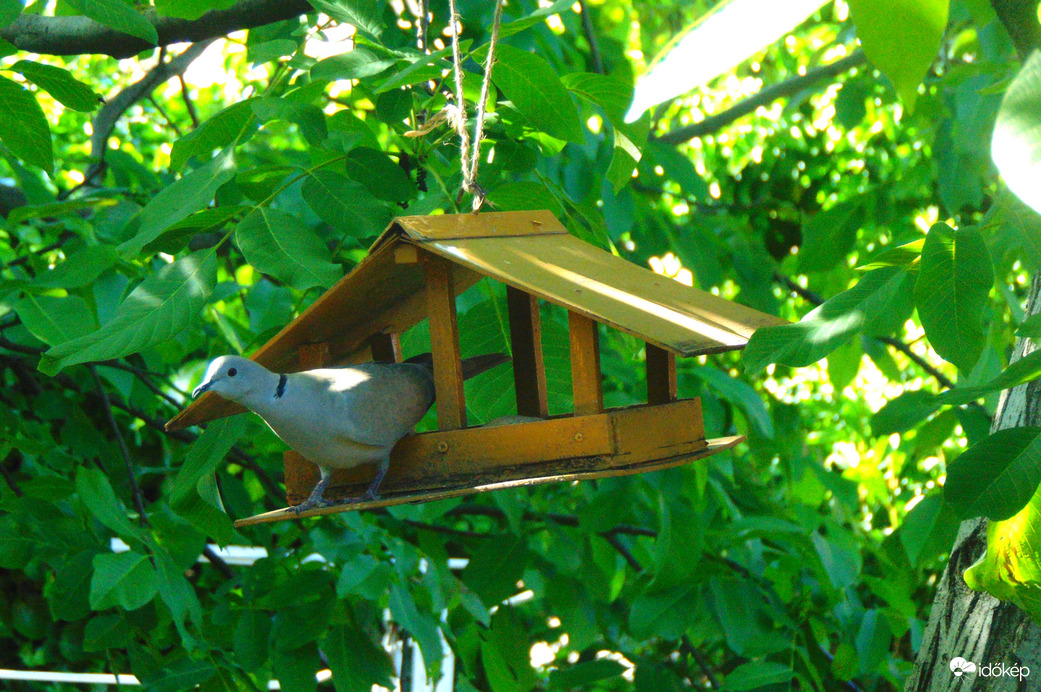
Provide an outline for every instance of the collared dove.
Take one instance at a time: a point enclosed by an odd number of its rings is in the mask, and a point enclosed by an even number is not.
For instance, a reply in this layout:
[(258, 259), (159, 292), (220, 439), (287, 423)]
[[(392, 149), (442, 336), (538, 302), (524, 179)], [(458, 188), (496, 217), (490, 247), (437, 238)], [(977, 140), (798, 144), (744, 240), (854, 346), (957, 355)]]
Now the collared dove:
[[(307, 500), (293, 508), (298, 512), (330, 504), (322, 496), (333, 470), (371, 463), (379, 464), (376, 475), (363, 497), (349, 500), (378, 499), (378, 489), (388, 469), (390, 453), (396, 443), (411, 432), (435, 400), (432, 356), (428, 353), (397, 364), (369, 363), (340, 368), (317, 369), (291, 374), (274, 374), (260, 364), (238, 356), (223, 356), (211, 361), (202, 384), (193, 391), (193, 398), (207, 391), (212, 391), (251, 410), (260, 416), (283, 441), (319, 467), (320, 479)], [(465, 380), (511, 359), (503, 354), (487, 354), (462, 361)]]

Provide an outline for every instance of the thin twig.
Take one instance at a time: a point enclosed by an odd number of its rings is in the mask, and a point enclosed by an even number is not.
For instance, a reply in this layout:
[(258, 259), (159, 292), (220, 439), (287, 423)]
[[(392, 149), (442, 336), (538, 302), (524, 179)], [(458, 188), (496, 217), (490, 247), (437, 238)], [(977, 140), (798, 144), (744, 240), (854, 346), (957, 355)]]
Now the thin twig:
[(209, 562), (228, 579), (234, 578), (235, 574), (228, 564), (213, 550), (211, 546), (207, 542), (202, 552)]
[(720, 689), (720, 684), (703, 653), (695, 647), (687, 635), (685, 633), (681, 638), (681, 650), (692, 657), (705, 676), (711, 688), (716, 689)]
[(615, 534), (606, 531), (599, 534), (602, 537), (622, 556), (634, 571), (639, 572), (643, 571), (642, 566), (628, 548), (622, 543), (620, 538)]
[(139, 514), (139, 523), (143, 526), (148, 526), (148, 521), (142, 494), (137, 482), (131, 458), (124, 439), (113, 413), (112, 405), (105, 388), (94, 366), (88, 366), (104, 405), (107, 418), (115, 436), (125, 464), (134, 502)]
[(176, 123), (154, 97), (154, 94), (149, 94), (147, 99), (165, 120), (171, 128), (178, 139), (179, 139), (183, 136), (180, 129)]
[(590, 49), (590, 58), (594, 72), (600, 74), (605, 74), (603, 62), (591, 17), (589, 11), (587, 0), (580, 0), (579, 3), (581, 11), (581, 20), (584, 34)]
[(197, 129), (200, 123), (196, 109), (188, 91), (188, 87), (183, 77), (183, 73), (176, 76), (180, 84), (182, 96), (185, 103), (188, 113), (193, 124), (193, 129)]
[(811, 69), (804, 75), (765, 88), (721, 113), (711, 116), (700, 122), (675, 129), (658, 136), (656, 140), (669, 144), (680, 144), (697, 137), (703, 137), (718, 131), (742, 117), (778, 99), (793, 95), (823, 80), (832, 78), (864, 63), (866, 58), (863, 52), (858, 50), (850, 55), (827, 65)]

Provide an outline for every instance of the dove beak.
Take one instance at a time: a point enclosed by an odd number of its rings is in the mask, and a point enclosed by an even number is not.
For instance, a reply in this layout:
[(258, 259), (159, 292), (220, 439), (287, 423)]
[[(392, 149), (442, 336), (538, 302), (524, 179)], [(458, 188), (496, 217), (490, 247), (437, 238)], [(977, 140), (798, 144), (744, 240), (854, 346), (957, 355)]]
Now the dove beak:
[(211, 380), (202, 384), (195, 389), (192, 393), (192, 399), (198, 398), (198, 396), (207, 391), (213, 386), (215, 380)]

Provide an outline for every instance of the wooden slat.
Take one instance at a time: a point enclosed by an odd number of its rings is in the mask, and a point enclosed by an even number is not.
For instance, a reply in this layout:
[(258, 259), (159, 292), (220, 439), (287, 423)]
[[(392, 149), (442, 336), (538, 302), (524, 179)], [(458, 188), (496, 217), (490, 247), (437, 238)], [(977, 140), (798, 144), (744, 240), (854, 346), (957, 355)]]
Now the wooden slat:
[(677, 396), (676, 356), (672, 353), (649, 343), (646, 346), (646, 374), (649, 404), (659, 404), (666, 403), (676, 400)]
[(511, 335), (512, 356), (518, 415), (544, 418), (548, 417), (548, 398), (542, 346), (542, 333), (538, 299), (534, 296), (507, 286), (507, 298)]
[(300, 369), (307, 370), (323, 368), (331, 365), (331, 360), (329, 344), (326, 341), (321, 343), (304, 344), (300, 346), (298, 354)]
[[(381, 486), (381, 494), (404, 490), (433, 489), (472, 483), (482, 479), (490, 481), (529, 475), (529, 467), (540, 468), (552, 463), (588, 457), (611, 457), (615, 452), (612, 430), (613, 421), (607, 413), (598, 416), (572, 417), (526, 423), (427, 433), (405, 437), (394, 447), (388, 473)], [(361, 496), (375, 471), (374, 465), (334, 471), (325, 495), (327, 499)], [(292, 470), (287, 467), (286, 484), (295, 491), (287, 493), (290, 505), (305, 500), (319, 478), (316, 467), (306, 461)]]
[(513, 237), (537, 235), (567, 235), (567, 230), (550, 211), (535, 211), (509, 212), (486, 212), (478, 214), (432, 215), (400, 217), (394, 221), (414, 240), (454, 240), (492, 237), (501, 239)]
[[(696, 402), (682, 401), (659, 407), (640, 407), (609, 412), (600, 416), (558, 419), (516, 425), (524, 439), (545, 439), (552, 436), (543, 432), (553, 423), (585, 424), (594, 419), (608, 420), (614, 440), (613, 453), (514, 465), (508, 459), (508, 451), (496, 446), (503, 442), (494, 433), (480, 442), (480, 446), (496, 457), (492, 462), (475, 460), (463, 468), (470, 470), (452, 475), (441, 475), (435, 484), (402, 482), (402, 471), (423, 454), (431, 457), (422, 464), (436, 473), (440, 467), (437, 449), (447, 436), (467, 436), (476, 430), (493, 431), (497, 428), (469, 429), (465, 431), (428, 433), (404, 439), (393, 452), (390, 471), (381, 490), (381, 499), (312, 510), (297, 515), (288, 508), (236, 521), (236, 527), (281, 520), (437, 500), (509, 488), (523, 487), (545, 483), (584, 480), (661, 470), (707, 457), (732, 447), (745, 439), (739, 436), (712, 440), (694, 439), (701, 429), (700, 409)], [(355, 497), (364, 492), (369, 476), (362, 477), (352, 486), (345, 488), (341, 483), (344, 471), (336, 471), (326, 497)], [(312, 488), (318, 473), (309, 465), (313, 476), (303, 481)], [(655, 428), (667, 432), (663, 439), (653, 435)], [(568, 453), (563, 446), (556, 453)], [(448, 457), (454, 448), (450, 443)]]
[(599, 336), (597, 323), (582, 315), (574, 312), (569, 312), (570, 351), (574, 406), (575, 416), (594, 414), (603, 411), (603, 397), (601, 373)]
[(402, 357), (399, 334), (395, 333), (389, 333), (380, 332), (371, 336), (369, 340), (370, 348), (374, 362), (391, 363), (402, 362)]
[(440, 430), (452, 430), (466, 427), (466, 417), (462, 367), (460, 351), (453, 279), (453, 264), (433, 255), (424, 258), (423, 265), (425, 269), (427, 300), (430, 327), (431, 349), (433, 358), (438, 424)]

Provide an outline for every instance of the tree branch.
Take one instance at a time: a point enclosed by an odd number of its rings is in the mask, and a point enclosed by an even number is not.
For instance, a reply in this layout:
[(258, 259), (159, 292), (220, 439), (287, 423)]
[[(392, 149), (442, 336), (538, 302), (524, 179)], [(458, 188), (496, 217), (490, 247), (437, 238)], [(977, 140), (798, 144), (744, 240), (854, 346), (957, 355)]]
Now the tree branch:
[(725, 111), (709, 117), (700, 122), (681, 127), (658, 136), (656, 140), (669, 144), (680, 144), (697, 137), (703, 137), (718, 131), (742, 117), (778, 99), (793, 95), (819, 82), (832, 78), (866, 62), (866, 58), (863, 52), (859, 50), (846, 57), (826, 65), (812, 69), (804, 75), (767, 87)]
[[(146, 41), (120, 32), (84, 16), (68, 16), (48, 17), (24, 13), (11, 24), (0, 29), (0, 37), (23, 51), (42, 54), (68, 56), (88, 54), (103, 54), (118, 58), (127, 58), (156, 47)], [(194, 21), (161, 16), (153, 9), (144, 10), (143, 15), (157, 30), (159, 47), (177, 43), (204, 41), (224, 36), (231, 32), (265, 25), (313, 12), (314, 8), (304, 0), (245, 0), (226, 10), (211, 10)]]
[(603, 62), (591, 17), (589, 13), (588, 1), (584, 0), (580, 0), (581, 18), (583, 32), (590, 49), (590, 58), (592, 70), (599, 74), (605, 74)]
[(143, 527), (149, 524), (141, 491), (138, 485), (131, 458), (124, 439), (113, 413), (112, 405), (104, 386), (94, 366), (88, 366), (95, 383), (97, 390), (104, 404), (106, 416), (116, 438), (126, 469), (135, 506), (139, 514), (139, 522)]

